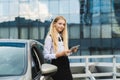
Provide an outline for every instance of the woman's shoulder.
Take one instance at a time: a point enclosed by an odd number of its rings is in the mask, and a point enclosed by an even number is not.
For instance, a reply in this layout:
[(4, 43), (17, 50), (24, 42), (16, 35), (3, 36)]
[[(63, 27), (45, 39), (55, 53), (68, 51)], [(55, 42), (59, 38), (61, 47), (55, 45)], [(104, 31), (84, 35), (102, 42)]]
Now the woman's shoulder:
[(49, 33), (46, 38), (51, 38), (51, 35)]
[(46, 36), (46, 39), (51, 41), (52, 39), (50, 34)]

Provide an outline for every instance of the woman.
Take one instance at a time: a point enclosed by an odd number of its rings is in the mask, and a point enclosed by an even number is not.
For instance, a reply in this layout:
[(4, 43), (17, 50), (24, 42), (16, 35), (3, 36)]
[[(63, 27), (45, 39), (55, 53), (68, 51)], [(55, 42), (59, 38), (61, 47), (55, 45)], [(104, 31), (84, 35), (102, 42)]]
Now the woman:
[(51, 62), (51, 64), (53, 64), (57, 66), (58, 68), (58, 70), (55, 75), (52, 76), (54, 80), (73, 80), (72, 78), (72, 74), (71, 74), (69, 62), (68, 58), (67, 54), (68, 55), (73, 52), (74, 52), (78, 51), (76, 49), (72, 50), (68, 49), (68, 39), (67, 26), (66, 19), (62, 16), (57, 16), (52, 22), (50, 26), (50, 29), (47, 36), (46, 37), (44, 47), (44, 51), (43, 51), (45, 59), (50, 60)]

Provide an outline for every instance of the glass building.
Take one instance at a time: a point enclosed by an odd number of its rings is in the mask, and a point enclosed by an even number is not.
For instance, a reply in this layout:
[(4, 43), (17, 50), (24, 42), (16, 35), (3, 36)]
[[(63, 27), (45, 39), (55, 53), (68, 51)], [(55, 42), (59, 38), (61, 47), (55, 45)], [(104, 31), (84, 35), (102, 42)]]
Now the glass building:
[(120, 5), (120, 1), (118, 0), (0, 0), (0, 39), (4, 38), (23, 39), (34, 39), (38, 40), (43, 43), (46, 35), (49, 28), (50, 23), (55, 16), (60, 15), (64, 16), (67, 19), (69, 36), (69, 47), (79, 44), (80, 48), (77, 54), (72, 54), (75, 55), (98, 55), (119, 54), (120, 52)]

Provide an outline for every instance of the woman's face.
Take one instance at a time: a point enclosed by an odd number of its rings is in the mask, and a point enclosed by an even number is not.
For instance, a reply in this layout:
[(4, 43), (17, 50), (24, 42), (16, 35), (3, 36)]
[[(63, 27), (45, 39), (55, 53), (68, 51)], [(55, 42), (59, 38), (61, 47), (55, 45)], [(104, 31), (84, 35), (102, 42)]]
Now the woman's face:
[(58, 33), (62, 32), (64, 30), (66, 22), (65, 24), (65, 21), (63, 19), (59, 19), (55, 24), (55, 27)]

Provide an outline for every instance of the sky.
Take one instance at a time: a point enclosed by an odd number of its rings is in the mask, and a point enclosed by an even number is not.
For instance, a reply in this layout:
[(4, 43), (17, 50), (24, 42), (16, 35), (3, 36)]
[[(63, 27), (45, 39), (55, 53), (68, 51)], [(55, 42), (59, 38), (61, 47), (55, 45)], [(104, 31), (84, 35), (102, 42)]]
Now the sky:
[(15, 17), (21, 16), (19, 17), (24, 17), (26, 19), (30, 19), (35, 20), (37, 19), (43, 22), (46, 20), (50, 20), (56, 16), (56, 15), (60, 15), (61, 14), (66, 18), (68, 22), (72, 23), (75, 22), (73, 23), (78, 23), (80, 22), (79, 15), (80, 17), (79, 12), (79, 0), (61, 0), (59, 1), (55, 0), (48, 2), (43, 1), (45, 0), (40, 1), (42, 0), (0, 0), (0, 22), (7, 21), (12, 21), (16, 18)]
[[(29, 1), (25, 0), (20, 0), (22, 1), (16, 0), (0, 0), (0, 22), (5, 21), (14, 20), (15, 18), (16, 17), (21, 16), (19, 17), (23, 17), (27, 19), (31, 19), (33, 20), (40, 19), (41, 21), (45, 21), (47, 19), (51, 17), (51, 15), (48, 10), (47, 5), (37, 0), (27, 0)], [(20, 3), (22, 4), (19, 4)]]

